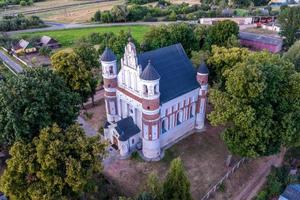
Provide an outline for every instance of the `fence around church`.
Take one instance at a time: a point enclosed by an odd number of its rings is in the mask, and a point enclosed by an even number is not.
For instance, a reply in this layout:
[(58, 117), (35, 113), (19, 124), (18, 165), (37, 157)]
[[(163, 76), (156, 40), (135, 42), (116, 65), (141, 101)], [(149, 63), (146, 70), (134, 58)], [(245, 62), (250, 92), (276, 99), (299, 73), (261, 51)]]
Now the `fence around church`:
[(246, 158), (243, 158), (237, 162), (224, 176), (220, 179), (218, 183), (213, 186), (201, 199), (201, 200), (205, 200), (209, 199), (212, 194), (217, 191), (217, 190), (224, 181), (228, 179), (231, 174), (235, 172), (235, 170), (239, 168), (241, 165), (242, 164), (245, 162)]

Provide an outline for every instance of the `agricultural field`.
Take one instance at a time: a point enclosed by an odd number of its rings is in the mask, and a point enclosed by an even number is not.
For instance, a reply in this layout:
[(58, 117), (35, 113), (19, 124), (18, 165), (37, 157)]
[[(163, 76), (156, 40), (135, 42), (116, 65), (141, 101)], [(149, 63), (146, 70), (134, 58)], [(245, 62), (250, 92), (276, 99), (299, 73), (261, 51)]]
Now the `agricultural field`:
[(75, 41), (82, 37), (87, 36), (92, 33), (99, 33), (112, 32), (116, 33), (120, 31), (120, 30), (124, 30), (126, 31), (130, 30), (132, 35), (137, 41), (141, 41), (144, 35), (150, 28), (150, 26), (142, 25), (133, 25), (131, 26), (121, 26), (99, 27), (88, 28), (72, 29), (62, 30), (50, 31), (46, 31), (31, 33), (26, 33), (17, 35), (18, 37), (20, 36), (25, 38), (28, 37), (37, 36), (41, 36), (46, 35), (54, 38), (60, 42), (63, 48), (65, 48), (69, 47), (73, 45)]
[[(81, 23), (88, 22), (93, 15), (97, 10), (110, 10), (114, 5), (118, 5), (123, 4), (126, 0), (115, 0), (103, 2), (97, 2), (92, 4), (80, 5), (75, 4), (89, 2), (93, 2), (96, 0), (80, 0), (82, 1), (74, 0), (48, 0), (46, 1), (38, 2), (31, 6), (27, 6), (23, 7), (19, 6), (14, 6), (8, 10), (0, 9), (0, 17), (6, 14), (15, 13), (30, 12), (41, 9), (50, 9), (46, 12), (40, 12), (32, 14), (25, 14), (28, 15), (34, 15), (38, 16), (43, 20), (48, 21), (52, 21), (64, 23)], [(54, 7), (61, 7), (60, 9), (50, 10)], [(63, 7), (67, 5), (69, 7)]]

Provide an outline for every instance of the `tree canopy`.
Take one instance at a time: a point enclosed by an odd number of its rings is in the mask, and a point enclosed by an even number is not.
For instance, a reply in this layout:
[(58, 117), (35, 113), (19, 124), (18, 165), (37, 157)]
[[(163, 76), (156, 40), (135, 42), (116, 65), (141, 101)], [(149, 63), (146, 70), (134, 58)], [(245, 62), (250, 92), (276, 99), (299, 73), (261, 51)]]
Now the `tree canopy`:
[(93, 96), (97, 85), (97, 81), (94, 74), (92, 70), (99, 67), (98, 56), (97, 52), (91, 45), (84, 43), (80, 43), (73, 51), (69, 52), (64, 51), (60, 51), (54, 54), (51, 58), (52, 65), (54, 69), (54, 72), (61, 76), (72, 91), (76, 92), (80, 95), (82, 99), (82, 103), (86, 101), (89, 96)]
[(142, 50), (146, 51), (163, 47), (178, 43), (181, 43), (183, 46), (188, 55), (191, 55), (192, 50), (199, 50), (199, 45), (200, 41), (197, 41), (197, 38), (194, 33), (195, 26), (187, 24), (188, 23), (178, 23), (180, 24), (175, 24), (156, 26), (152, 27), (150, 31), (145, 34), (144, 39), (141, 44), (141, 46)]
[(290, 46), (296, 41), (297, 37), (297, 33), (300, 28), (300, 7), (298, 6), (294, 6), (296, 7), (288, 7), (282, 10), (279, 15), (278, 18), (278, 20), (280, 24), (280, 34), (285, 37), (286, 37), (286, 42), (288, 46)]
[(103, 158), (105, 145), (100, 142), (100, 137), (86, 137), (84, 132), (78, 124), (72, 125), (64, 131), (55, 124), (52, 126), (41, 130), (40, 135), (34, 138), (33, 142), (28, 143), (16, 142), (10, 150), (11, 157), (7, 162), (7, 167), (0, 181), (0, 189), (13, 200), (55, 200), (59, 199), (64, 200), (76, 199), (83, 196), (85, 192), (93, 191), (94, 187), (93, 175), (101, 172), (101, 158)]
[(218, 22), (214, 25), (209, 27), (206, 38), (205, 39), (205, 45), (206, 49), (211, 49), (212, 45), (223, 46), (227, 47), (229, 43), (230, 47), (232, 44), (229, 42), (232, 40), (232, 36), (236, 38), (238, 37), (239, 31), (239, 27), (236, 23), (231, 20), (223, 20), (225, 21), (220, 21)]
[(190, 191), (190, 183), (188, 178), (184, 170), (183, 164), (180, 158), (179, 158), (172, 160), (170, 168), (163, 185), (163, 199), (174, 200), (192, 200), (192, 197)]
[(284, 52), (283, 58), (287, 59), (294, 64), (297, 71), (300, 72), (300, 41), (296, 41), (289, 49), (285, 54)]
[(232, 153), (249, 157), (255, 157), (274, 154), (278, 152), (282, 146), (299, 146), (300, 142), (299, 138), (300, 128), (300, 89), (299, 84), (300, 78), (300, 74), (296, 72), (293, 64), (283, 59), (279, 55), (275, 55), (265, 52), (247, 52), (248, 56), (238, 59), (235, 53), (238, 49), (229, 49), (227, 53), (229, 57), (232, 50), (232, 58), (225, 59), (231, 63), (221, 72), (225, 82), (221, 86), (216, 83), (214, 88), (210, 90), (210, 101), (213, 105), (214, 109), (208, 117), (213, 125), (223, 124), (227, 127), (223, 135), (223, 139)]
[(78, 116), (80, 100), (78, 94), (71, 92), (62, 79), (51, 71), (43, 68), (38, 68), (36, 69), (29, 70), (17, 77), (12, 77), (8, 79), (0, 84), (0, 140), (2, 145), (12, 145), (17, 140), (29, 141), (39, 133), (40, 129), (44, 128), (54, 123), (56, 123), (63, 128), (65, 128), (74, 122)]

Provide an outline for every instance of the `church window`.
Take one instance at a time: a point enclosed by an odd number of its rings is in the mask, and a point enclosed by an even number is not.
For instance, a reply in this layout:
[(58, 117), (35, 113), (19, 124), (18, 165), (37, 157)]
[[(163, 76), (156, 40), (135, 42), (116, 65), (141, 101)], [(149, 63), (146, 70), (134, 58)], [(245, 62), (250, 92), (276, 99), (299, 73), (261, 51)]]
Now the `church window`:
[(147, 85), (143, 85), (143, 93), (144, 95), (148, 95), (148, 89)]
[(113, 66), (109, 66), (109, 74), (112, 75), (113, 75)]
[(190, 118), (194, 117), (195, 109), (195, 104), (192, 104), (190, 108)]
[(181, 111), (180, 110), (177, 114), (176, 119), (177, 117), (177, 125), (180, 125), (183, 121), (183, 112)]
[(132, 139), (132, 144), (134, 144), (134, 139)]
[(157, 94), (159, 93), (158, 85), (155, 85), (154, 88), (154, 93)]
[(167, 133), (167, 125), (168, 127), (167, 122), (167, 118), (166, 118), (162, 120), (161, 128), (161, 132), (163, 135), (166, 131)]

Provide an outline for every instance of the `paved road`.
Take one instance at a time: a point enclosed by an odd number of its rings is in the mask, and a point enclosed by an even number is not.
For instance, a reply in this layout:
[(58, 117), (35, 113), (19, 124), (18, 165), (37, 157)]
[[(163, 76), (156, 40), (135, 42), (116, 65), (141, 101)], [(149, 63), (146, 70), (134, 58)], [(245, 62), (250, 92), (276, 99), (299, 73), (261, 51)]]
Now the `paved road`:
[(23, 68), (17, 63), (14, 61), (8, 56), (1, 51), (0, 52), (0, 59), (11, 68), (14, 72), (19, 73), (23, 72)]
[(39, 28), (31, 29), (15, 31), (5, 32), (9, 35), (11, 35), (23, 33), (37, 32), (44, 31), (52, 31), (57, 30), (72, 29), (85, 28), (102, 27), (121, 26), (140, 25), (157, 25), (164, 24), (177, 23), (175, 22), (138, 22), (122, 23), (118, 23), (100, 24), (63, 24), (51, 22), (46, 22), (46, 26), (47, 25), (51, 27)]

